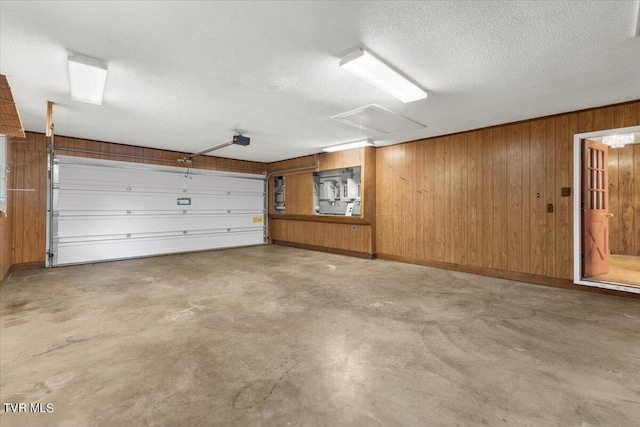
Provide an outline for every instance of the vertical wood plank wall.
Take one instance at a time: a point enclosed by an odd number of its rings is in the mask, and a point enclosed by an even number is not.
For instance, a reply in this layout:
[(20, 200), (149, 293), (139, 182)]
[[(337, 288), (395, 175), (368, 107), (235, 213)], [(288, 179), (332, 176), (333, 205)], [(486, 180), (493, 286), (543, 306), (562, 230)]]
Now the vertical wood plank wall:
[(42, 134), (35, 134), (27, 133), (26, 139), (13, 139), (14, 152), (13, 173), (13, 184), (16, 189), (23, 190), (14, 192), (11, 213), (12, 220), (12, 265), (41, 267), (45, 265), (46, 239), (47, 160), (46, 137)]
[[(28, 132), (26, 140), (12, 139), (14, 165), (12, 169), (13, 186), (17, 188), (34, 189), (34, 192), (15, 192), (12, 196), (10, 217), (12, 224), (12, 250), (5, 251), (4, 242), (2, 248), (2, 260), (6, 253), (12, 254), (11, 263), (17, 266), (44, 266), (46, 253), (46, 209), (47, 187), (47, 140), (44, 134)], [(177, 166), (176, 160), (186, 154), (172, 151), (151, 149), (133, 146), (58, 136), (55, 139), (56, 154), (163, 165)], [(265, 173), (268, 165), (258, 162), (250, 162), (207, 156), (194, 157), (194, 168), (249, 173)], [(140, 159), (123, 157), (129, 155), (146, 157), (149, 159)], [(71, 151), (71, 149), (91, 151), (96, 153)], [(4, 237), (4, 225), (2, 231)]]
[[(270, 195), (268, 203), (270, 216), (269, 225), (269, 235), (270, 241), (293, 244), (298, 246), (320, 248), (362, 256), (371, 256), (375, 251), (375, 149), (372, 147), (308, 156), (269, 164), (269, 172), (276, 172), (275, 176), (279, 176), (278, 171), (318, 165), (317, 171), (336, 169), (353, 166), (361, 166), (362, 180), (362, 219), (357, 223), (327, 222), (335, 219), (329, 217), (319, 218), (313, 214), (313, 173), (316, 169), (295, 172), (283, 173), (286, 178), (285, 193), (286, 215), (281, 216), (275, 213), (273, 205), (273, 176), (269, 181)], [(305, 216), (305, 218), (292, 218), (288, 215)], [(334, 220), (347, 220), (343, 217)]]
[[(573, 197), (561, 197), (561, 187), (573, 187), (573, 134), (637, 125), (640, 124), (639, 101), (612, 106), (575, 112), (380, 148), (376, 150), (377, 227), (375, 232), (378, 257), (512, 278), (550, 283), (543, 278), (560, 279), (557, 284), (565, 284), (573, 276)], [(624, 237), (617, 236), (619, 248), (640, 241), (640, 228), (632, 213), (640, 211), (638, 200), (619, 202), (618, 229), (624, 227)], [(617, 169), (627, 176), (640, 169), (638, 157), (625, 156)], [(638, 188), (625, 184), (624, 194), (639, 194)], [(547, 204), (553, 204), (554, 213), (547, 213)]]
[[(8, 209), (7, 216), (0, 214), (0, 284), (5, 279), (12, 264), (12, 230), (13, 224), (11, 211), (13, 204), (13, 191), (8, 191), (7, 198), (7, 205)], [(14, 174), (13, 159), (13, 141), (9, 138), (7, 138), (7, 158), (6, 156), (7, 166), (11, 170), (7, 175), (7, 188), (10, 189), (14, 188), (13, 179)]]
[(614, 215), (610, 220), (610, 248), (612, 254), (640, 256), (640, 144), (635, 144), (620, 148), (609, 149), (609, 211)]
[[(178, 166), (177, 159), (188, 155), (188, 153), (139, 147), (121, 144), (96, 141), (60, 136), (55, 136), (55, 150), (57, 155), (62, 155), (120, 161), (171, 166)], [(247, 173), (266, 173), (267, 165), (263, 163), (229, 159), (204, 155), (193, 158), (192, 168)], [(137, 156), (137, 158), (129, 156)]]

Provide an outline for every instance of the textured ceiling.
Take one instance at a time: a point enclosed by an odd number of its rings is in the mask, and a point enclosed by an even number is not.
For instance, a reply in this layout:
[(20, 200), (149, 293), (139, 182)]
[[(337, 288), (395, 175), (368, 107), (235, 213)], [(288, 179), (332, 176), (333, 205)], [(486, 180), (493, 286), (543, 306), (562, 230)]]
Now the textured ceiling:
[[(639, 1), (483, 2), (379, 2), (194, 2), (0, 1), (0, 73), (8, 76), (26, 130), (45, 132), (46, 100), (55, 101), (54, 118), (56, 134), (167, 149), (194, 152), (229, 140), (236, 126), (252, 139), (249, 147), (232, 146), (216, 151), (216, 155), (247, 160), (272, 161), (319, 152), (322, 147), (368, 137), (383, 145), (640, 98), (640, 37), (635, 37)], [(364, 46), (406, 74), (430, 93), (427, 99), (404, 104), (338, 67), (341, 57), (358, 46)], [(68, 51), (104, 59), (109, 68), (103, 105), (99, 107), (70, 100), (67, 61)], [(329, 117), (374, 103), (427, 126), (422, 129), (386, 135), (358, 129)]]

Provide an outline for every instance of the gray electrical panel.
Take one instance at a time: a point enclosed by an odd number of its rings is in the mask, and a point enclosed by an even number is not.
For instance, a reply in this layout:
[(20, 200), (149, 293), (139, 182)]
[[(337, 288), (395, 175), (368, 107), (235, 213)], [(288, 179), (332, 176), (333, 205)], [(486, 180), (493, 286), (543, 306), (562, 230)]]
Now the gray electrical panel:
[(282, 176), (275, 176), (274, 179), (274, 212), (277, 214), (285, 214), (285, 183), (286, 177)]
[(313, 195), (314, 203), (314, 214), (321, 215), (361, 216), (361, 166), (353, 167), (323, 171), (314, 173), (314, 191)]

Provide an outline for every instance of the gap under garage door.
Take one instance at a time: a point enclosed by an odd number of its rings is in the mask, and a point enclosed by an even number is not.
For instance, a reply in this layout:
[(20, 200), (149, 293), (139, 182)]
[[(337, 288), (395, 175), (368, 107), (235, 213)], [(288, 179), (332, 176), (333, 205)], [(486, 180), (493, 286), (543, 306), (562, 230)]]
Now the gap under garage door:
[(63, 156), (55, 156), (53, 164), (53, 212), (51, 224), (52, 240), (50, 261), (52, 266), (86, 263), (182, 252), (264, 244), (265, 176), (261, 175), (212, 171)]

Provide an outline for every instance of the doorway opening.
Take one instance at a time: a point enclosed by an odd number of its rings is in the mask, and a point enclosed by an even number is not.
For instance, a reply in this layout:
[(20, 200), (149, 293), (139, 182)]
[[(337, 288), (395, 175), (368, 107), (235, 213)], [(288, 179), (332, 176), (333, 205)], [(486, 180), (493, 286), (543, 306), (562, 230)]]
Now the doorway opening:
[(574, 135), (574, 283), (584, 285), (640, 293), (640, 126), (629, 127)]

